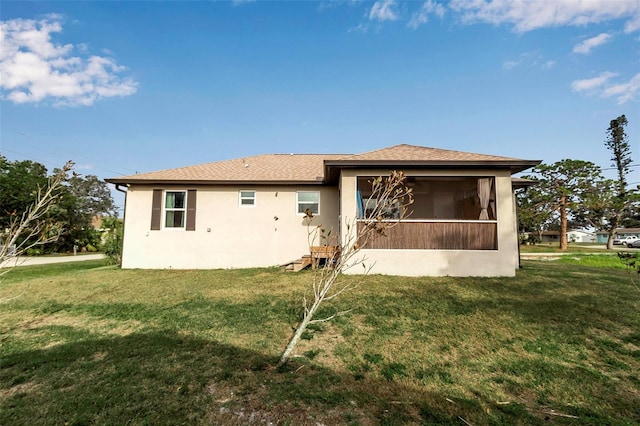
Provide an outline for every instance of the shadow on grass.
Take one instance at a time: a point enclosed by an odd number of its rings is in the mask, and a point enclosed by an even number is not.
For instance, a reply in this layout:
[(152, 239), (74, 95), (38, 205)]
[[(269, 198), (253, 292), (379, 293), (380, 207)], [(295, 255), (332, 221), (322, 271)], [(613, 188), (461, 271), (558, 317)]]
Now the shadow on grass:
[[(487, 401), (449, 398), (445, 395), (431, 394), (391, 381), (357, 380), (348, 373), (340, 374), (313, 364), (294, 363), (285, 371), (274, 371), (275, 360), (259, 353), (178, 334), (172, 331), (159, 331), (107, 338), (94, 339), (87, 335), (78, 335), (74, 343), (63, 344), (42, 350), (20, 352), (3, 357), (0, 372), (0, 424), (197, 424), (318, 424), (462, 424), (459, 416), (474, 423), (536, 424), (543, 421), (528, 414), (523, 406), (494, 407), (491, 416), (487, 418)], [(70, 326), (67, 334), (74, 334)]]

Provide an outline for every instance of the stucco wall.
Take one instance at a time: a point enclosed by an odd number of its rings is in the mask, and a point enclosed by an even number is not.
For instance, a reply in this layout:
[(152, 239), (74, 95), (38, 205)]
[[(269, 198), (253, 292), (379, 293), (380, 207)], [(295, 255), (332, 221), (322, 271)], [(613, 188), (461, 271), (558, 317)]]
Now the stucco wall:
[[(514, 276), (518, 264), (517, 228), (510, 172), (506, 170), (502, 171), (480, 170), (440, 171), (420, 172), (412, 170), (405, 173), (410, 176), (494, 176), (496, 180), (496, 187), (498, 250), (361, 250), (359, 258), (364, 258), (367, 266), (372, 265), (371, 273), (412, 276)], [(385, 170), (343, 170), (341, 177), (342, 229), (347, 229), (347, 224), (353, 223), (357, 211), (356, 190), (357, 176), (376, 176), (386, 174)], [(353, 268), (346, 273), (360, 273), (363, 268)], [(343, 243), (349, 236), (342, 234)]]
[[(259, 267), (279, 265), (296, 259), (309, 252), (308, 229), (304, 217), (296, 213), (296, 191), (320, 191), (320, 214), (314, 218), (313, 224), (321, 224), (328, 229), (338, 229), (338, 187), (308, 185), (304, 186), (196, 186), (185, 187), (129, 186), (126, 202), (125, 232), (123, 246), (123, 268), (156, 268), (197, 269)], [(196, 231), (186, 231), (182, 229), (164, 229), (151, 232), (150, 227), (153, 189), (187, 190), (197, 188)], [(256, 191), (256, 205), (252, 207), (239, 207), (239, 189)]]

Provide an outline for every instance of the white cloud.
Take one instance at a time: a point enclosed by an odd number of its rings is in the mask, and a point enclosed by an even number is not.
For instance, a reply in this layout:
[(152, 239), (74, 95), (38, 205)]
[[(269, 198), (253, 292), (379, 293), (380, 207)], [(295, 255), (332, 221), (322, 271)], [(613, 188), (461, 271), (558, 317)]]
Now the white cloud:
[(533, 68), (550, 69), (555, 66), (556, 62), (552, 60), (545, 60), (542, 54), (536, 51), (531, 51), (520, 54), (519, 58), (514, 60), (508, 60), (504, 61), (502, 65), (503, 69), (509, 71), (521, 65), (531, 67)]
[(598, 76), (593, 78), (574, 81), (571, 85), (573, 92), (585, 92), (588, 94), (594, 94), (606, 98), (615, 97), (619, 105), (635, 99), (640, 94), (640, 72), (633, 76), (628, 82), (620, 83), (614, 83), (610, 81), (619, 74), (606, 71), (602, 73)]
[(640, 29), (640, 0), (528, 0), (452, 0), (448, 7), (461, 14), (460, 17), (463, 22), (484, 22), (496, 25), (505, 24), (511, 24), (516, 32), (522, 33), (540, 28), (560, 26), (577, 26), (617, 19), (628, 19), (625, 25), (625, 32), (629, 33)]
[(238, 6), (249, 3), (253, 3), (257, 0), (232, 0), (231, 3), (233, 7)]
[(84, 44), (78, 44), (75, 48), (72, 44), (60, 45), (51, 40), (52, 34), (62, 32), (62, 21), (60, 16), (53, 15), (41, 20), (14, 19), (0, 22), (0, 86), (2, 97), (16, 103), (34, 103), (50, 101), (56, 106), (92, 105), (97, 100), (110, 97), (131, 95), (137, 91), (137, 84), (132, 78), (120, 76), (126, 69), (111, 58), (98, 56), (72, 56), (75, 49), (84, 54), (89, 48)]
[(381, 22), (390, 20), (393, 21), (398, 19), (398, 15), (395, 10), (396, 4), (395, 0), (379, 0), (374, 3), (370, 10), (369, 15), (369, 20), (376, 20)]
[(609, 80), (618, 75), (615, 73), (607, 71), (602, 73), (598, 76), (593, 78), (588, 79), (576, 80), (572, 82), (571, 87), (574, 92), (580, 92), (591, 91), (599, 89), (606, 84)]
[(575, 53), (588, 54), (592, 49), (596, 47), (604, 44), (610, 41), (614, 37), (607, 33), (601, 33), (601, 34), (583, 41), (574, 46), (573, 51)]
[(631, 18), (630, 20), (625, 23), (624, 32), (628, 34), (636, 31), (640, 30), (640, 13), (636, 13), (635, 17)]
[(420, 9), (412, 15), (411, 19), (407, 25), (411, 28), (414, 29), (418, 28), (419, 26), (428, 22), (428, 15), (433, 14), (441, 18), (445, 15), (445, 9), (441, 4), (436, 2), (432, 0), (426, 0)]
[(618, 104), (623, 104), (634, 99), (638, 95), (640, 94), (640, 72), (634, 76), (626, 83), (612, 85), (606, 88), (602, 93), (602, 97), (617, 97)]
[(503, 68), (506, 70), (510, 70), (514, 68), (520, 64), (521, 62), (521, 60), (515, 61), (510, 60), (503, 62)]
[(351, 33), (353, 32), (358, 33), (363, 33), (363, 34), (367, 33), (369, 29), (369, 25), (365, 23), (361, 23), (356, 26), (349, 29), (348, 32)]

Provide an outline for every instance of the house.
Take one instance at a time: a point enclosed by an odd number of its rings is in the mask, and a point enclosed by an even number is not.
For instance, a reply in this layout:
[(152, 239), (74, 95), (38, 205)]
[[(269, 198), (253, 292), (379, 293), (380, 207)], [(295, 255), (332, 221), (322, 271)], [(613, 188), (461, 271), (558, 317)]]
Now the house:
[(354, 227), (363, 226), (358, 216), (361, 211), (362, 201), (371, 191), (370, 179), (397, 170), (404, 171), (415, 198), (410, 218), (393, 227), (387, 236), (379, 238), (361, 250), (372, 273), (413, 276), (513, 276), (519, 264), (516, 210), (511, 175), (541, 163), (536, 161), (455, 151), (403, 144), (355, 155), (300, 154), (290, 155), (268, 154), (109, 179), (119, 190), (126, 191), (122, 268), (238, 268), (282, 265), (309, 253), (309, 233), (304, 211), (308, 209), (313, 212), (315, 223), (339, 236), (344, 244)]
[[(617, 228), (615, 233), (615, 237), (620, 237), (635, 236), (640, 238), (640, 228)], [(607, 244), (609, 233), (605, 231), (597, 231), (596, 234), (597, 239), (597, 243)]]
[(595, 243), (597, 240), (595, 232), (591, 232), (584, 230), (579, 229), (575, 229), (567, 232), (567, 239), (569, 242), (584, 243)]
[[(590, 232), (583, 230), (568, 230), (566, 236), (567, 234), (567, 241), (571, 243), (596, 243), (596, 233)], [(546, 243), (559, 243), (560, 233), (559, 231), (543, 231), (541, 235), (541, 242)]]
[(560, 236), (560, 232), (558, 231), (543, 231), (540, 235), (540, 242), (544, 243), (555, 242), (555, 243), (559, 242)]

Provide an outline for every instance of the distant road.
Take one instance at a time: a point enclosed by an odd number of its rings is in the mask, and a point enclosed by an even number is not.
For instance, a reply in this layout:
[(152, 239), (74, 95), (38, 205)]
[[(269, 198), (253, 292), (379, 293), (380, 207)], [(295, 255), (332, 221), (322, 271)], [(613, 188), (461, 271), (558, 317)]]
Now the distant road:
[(0, 267), (27, 266), (71, 262), (104, 259), (106, 256), (100, 253), (95, 254), (84, 254), (73, 256), (74, 255), (62, 256), (42, 256), (32, 257), (26, 256), (10, 259), (1, 264)]

